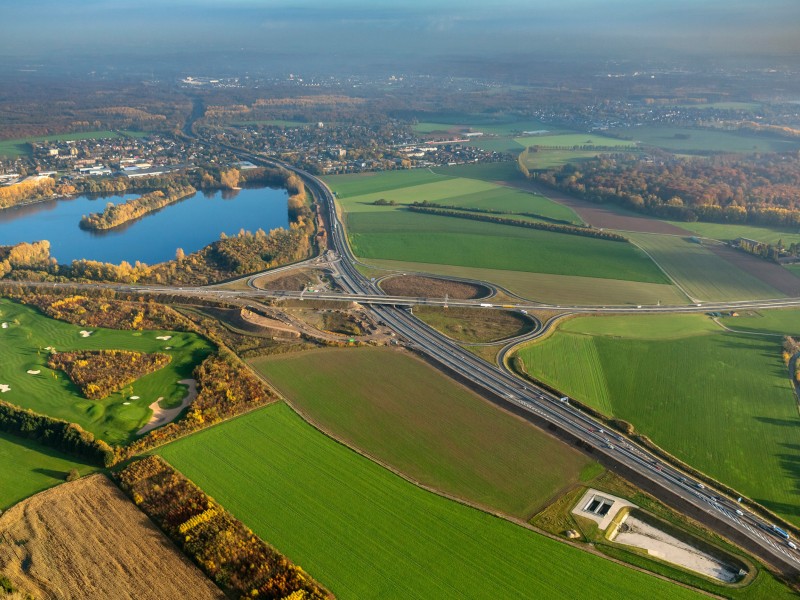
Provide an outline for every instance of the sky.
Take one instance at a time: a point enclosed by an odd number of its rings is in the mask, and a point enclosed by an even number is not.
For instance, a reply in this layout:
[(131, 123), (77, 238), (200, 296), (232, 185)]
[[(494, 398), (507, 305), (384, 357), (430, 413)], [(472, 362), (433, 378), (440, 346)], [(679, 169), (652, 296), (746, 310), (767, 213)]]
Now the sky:
[(211, 52), (239, 52), (278, 57), (324, 57), (354, 64), (361, 60), (416, 60), (460, 56), (526, 55), (543, 57), (652, 56), (667, 55), (725, 57), (787, 55), (800, 56), (800, 0), (561, 0), (410, 0), (386, 2), (379, 0), (136, 0), (37, 0), (33, 2), (4, 2), (0, 24), (0, 59), (5, 63), (34, 59), (43, 61), (76, 57), (109, 57), (148, 58), (162, 54), (189, 60)]

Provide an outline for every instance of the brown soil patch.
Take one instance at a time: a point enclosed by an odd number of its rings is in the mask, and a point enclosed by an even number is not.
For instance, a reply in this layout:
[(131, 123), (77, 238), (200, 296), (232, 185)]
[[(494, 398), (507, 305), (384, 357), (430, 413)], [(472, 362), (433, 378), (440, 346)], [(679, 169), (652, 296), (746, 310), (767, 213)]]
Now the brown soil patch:
[(725, 245), (706, 245), (704, 247), (743, 271), (750, 274), (784, 294), (791, 296), (800, 296), (800, 279), (790, 271), (775, 263), (748, 254)]
[(38, 494), (12, 507), (0, 517), (0, 570), (15, 584), (41, 600), (70, 599), (160, 600), (165, 598), (224, 599), (224, 594), (168, 540), (159, 529), (103, 475), (94, 475)]
[(571, 208), (588, 224), (597, 228), (648, 233), (671, 234), (686, 236), (691, 236), (694, 234), (676, 226), (654, 218), (632, 215), (620, 214), (601, 205), (579, 199), (549, 187), (542, 186), (533, 182), (526, 181), (524, 182), (503, 182), (504, 185), (532, 191)]
[(489, 288), (475, 284), (414, 275), (407, 275), (388, 278), (380, 282), (380, 286), (388, 295), (413, 297), (444, 298), (446, 295), (453, 299), (474, 299), (488, 296), (490, 292)]
[(280, 273), (276, 275), (265, 275), (254, 280), (254, 285), (258, 288), (269, 290), (280, 290), (301, 291), (306, 287), (313, 287), (320, 284), (321, 279), (325, 274), (321, 271), (310, 269), (297, 269), (286, 273)]
[(245, 308), (242, 308), (239, 313), (239, 319), (247, 324), (255, 326), (264, 332), (280, 336), (285, 336), (297, 338), (301, 336), (298, 332), (281, 321), (263, 316)]

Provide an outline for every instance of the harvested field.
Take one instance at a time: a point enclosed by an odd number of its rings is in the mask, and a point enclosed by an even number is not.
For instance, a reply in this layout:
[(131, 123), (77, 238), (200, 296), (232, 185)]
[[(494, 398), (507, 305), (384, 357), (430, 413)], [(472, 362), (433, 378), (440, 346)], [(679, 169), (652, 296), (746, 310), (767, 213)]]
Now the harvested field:
[(412, 275), (389, 277), (380, 282), (380, 286), (388, 295), (415, 297), (442, 298), (446, 295), (454, 299), (475, 299), (485, 297), (490, 294), (490, 289), (484, 286), (464, 282)]
[(788, 296), (800, 296), (800, 278), (792, 272), (773, 262), (750, 255), (744, 252), (728, 246), (715, 245), (713, 246), (706, 246), (711, 252), (730, 263), (739, 269), (753, 276), (784, 294)]
[(414, 314), (423, 321), (451, 338), (468, 343), (481, 343), (492, 342), (518, 336), (533, 331), (535, 324), (533, 320), (517, 312), (501, 310), (489, 310), (482, 308), (463, 308), (459, 307), (447, 308), (432, 306), (420, 306), (414, 308)]
[(0, 570), (16, 585), (40, 599), (75, 599), (156, 600), (187, 597), (188, 590), (193, 599), (224, 599), (223, 593), (177, 550), (173, 545), (104, 475), (94, 475), (41, 493), (18, 504), (0, 516), (0, 535), (6, 543), (0, 544)]
[(612, 206), (596, 204), (576, 198), (557, 190), (528, 181), (506, 181), (506, 185), (532, 191), (571, 208), (588, 224), (598, 228), (640, 232), (682, 235), (692, 235), (678, 226), (652, 218), (637, 215)]

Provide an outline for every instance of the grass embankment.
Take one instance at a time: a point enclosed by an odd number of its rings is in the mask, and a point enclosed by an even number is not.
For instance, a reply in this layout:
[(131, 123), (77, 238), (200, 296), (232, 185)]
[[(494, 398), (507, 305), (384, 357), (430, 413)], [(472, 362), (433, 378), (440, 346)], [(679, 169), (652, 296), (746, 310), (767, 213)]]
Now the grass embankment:
[(589, 302), (613, 304), (631, 303), (680, 302), (681, 298), (668, 280), (643, 252), (629, 244), (514, 227), (410, 212), (399, 206), (375, 206), (374, 201), (381, 199), (399, 204), (425, 200), (453, 206), (537, 214), (552, 219), (580, 222), (574, 212), (541, 196), (506, 188), (475, 179), (451, 178), (417, 170), (364, 176), (331, 177), (327, 180), (339, 196), (355, 253), (373, 264), (392, 269), (411, 269), (497, 282), (517, 293), (540, 300), (558, 303), (581, 300), (581, 292), (589, 292)]
[(312, 429), (283, 404), (276, 404), (164, 447), (159, 451), (167, 460), (262, 536), (315, 576), (339, 598), (480, 598), (521, 597), (552, 598), (579, 597), (590, 590), (594, 599), (642, 598), (675, 600), (698, 597), (697, 593), (628, 569), (544, 537), (506, 521), (424, 491)]
[(0, 155), (10, 158), (14, 158), (25, 155), (30, 155), (31, 151), (29, 143), (44, 142), (71, 141), (115, 138), (126, 137), (143, 137), (149, 134), (147, 132), (133, 131), (124, 131), (118, 132), (106, 130), (105, 131), (81, 132), (5, 140), (0, 141)]
[(344, 350), (329, 349), (253, 360), (252, 364), (296, 406), (327, 431), (426, 485), (525, 519), (559, 491), (577, 480), (580, 470), (589, 462), (585, 457), (530, 425), (500, 410), (449, 379), (422, 361), (406, 353), (387, 349), (360, 348)]
[(468, 343), (481, 343), (492, 342), (522, 335), (533, 330), (534, 322), (519, 313), (499, 310), (490, 310), (479, 308), (446, 308), (431, 306), (420, 306), (414, 308), (414, 314), (423, 321), (451, 338)]
[[(76, 423), (99, 438), (111, 443), (125, 443), (136, 437), (134, 433), (148, 421), (152, 412), (148, 406), (162, 396), (162, 408), (178, 406), (188, 391), (178, 381), (192, 376), (192, 371), (212, 350), (209, 343), (195, 334), (169, 331), (126, 331), (83, 327), (51, 319), (31, 308), (0, 299), (0, 320), (8, 325), (0, 331), (0, 383), (10, 385), (10, 390), (2, 394), (2, 400), (54, 417)], [(64, 373), (48, 368), (49, 347), (61, 352), (84, 350), (126, 350), (149, 353), (164, 353), (172, 358), (170, 365), (143, 377), (121, 391), (101, 400), (91, 400), (83, 397)], [(88, 337), (82, 337), (81, 330), (93, 331)], [(162, 336), (172, 336), (169, 340), (155, 339)], [(40, 372), (28, 375), (28, 370)]]
[[(800, 421), (791, 381), (781, 356), (781, 336), (770, 337), (725, 332), (703, 315), (643, 316), (587, 317), (565, 321), (551, 337), (518, 351), (529, 373), (610, 416), (627, 420), (661, 447), (687, 463), (743, 493), (794, 523), (800, 523), (799, 464), (794, 453), (800, 446)], [(791, 317), (784, 315), (771, 321), (761, 318), (758, 330), (781, 334)], [(744, 319), (728, 318), (723, 322), (730, 327), (753, 327)]]
[(0, 511), (33, 494), (64, 482), (67, 475), (73, 468), (78, 470), (79, 474), (84, 475), (94, 470), (94, 466), (80, 462), (64, 454), (30, 440), (0, 432), (0, 469)]
[(679, 236), (637, 233), (625, 234), (648, 253), (670, 276), (681, 287), (693, 298), (702, 301), (716, 301), (777, 298), (784, 296), (781, 292), (710, 251), (700, 244)]

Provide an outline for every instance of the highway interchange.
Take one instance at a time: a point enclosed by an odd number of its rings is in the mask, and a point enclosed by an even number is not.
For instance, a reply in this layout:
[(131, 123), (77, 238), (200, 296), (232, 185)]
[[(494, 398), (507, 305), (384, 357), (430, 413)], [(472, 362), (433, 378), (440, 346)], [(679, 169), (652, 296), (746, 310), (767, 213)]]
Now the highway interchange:
[[(329, 245), (337, 257), (338, 282), (345, 293), (304, 294), (305, 298), (354, 301), (370, 305), (376, 317), (405, 339), (411, 348), (423, 353), (473, 386), (483, 390), (500, 403), (529, 414), (534, 422), (546, 422), (605, 455), (605, 462), (614, 463), (646, 480), (648, 491), (674, 506), (681, 501), (706, 514), (703, 521), (725, 537), (738, 539), (738, 543), (785, 574), (800, 574), (800, 555), (774, 532), (772, 523), (706, 483), (701, 482), (621, 434), (605, 430), (605, 426), (549, 392), (519, 378), (502, 365), (490, 365), (413, 316), (409, 307), (418, 304), (530, 310), (552, 308), (584, 313), (697, 312), (800, 306), (800, 299), (779, 299), (766, 301), (694, 304), (683, 306), (556, 306), (525, 302), (494, 303), (490, 300), (453, 300), (422, 298), (392, 297), (385, 295), (376, 283), (359, 273), (336, 210), (334, 196), (324, 183), (309, 173), (285, 164), (247, 153), (248, 160), (280, 166), (299, 174), (328, 216)], [(213, 287), (183, 287), (100, 284), (120, 292), (211, 298), (252, 297), (264, 298), (301, 297), (299, 292), (271, 291), (257, 289), (235, 290)], [(98, 284), (65, 284), (72, 288), (90, 287), (97, 288)]]

